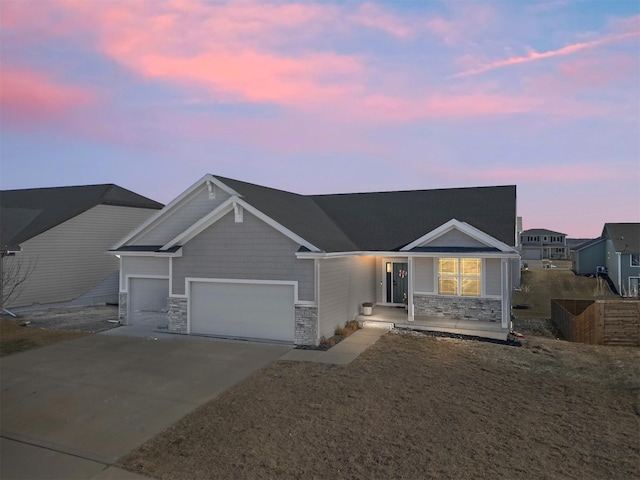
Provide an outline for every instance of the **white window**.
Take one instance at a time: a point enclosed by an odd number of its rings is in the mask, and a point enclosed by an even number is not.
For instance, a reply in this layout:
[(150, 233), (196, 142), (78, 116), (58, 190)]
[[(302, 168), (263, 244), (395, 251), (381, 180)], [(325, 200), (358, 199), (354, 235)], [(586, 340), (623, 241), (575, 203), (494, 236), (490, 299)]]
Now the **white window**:
[(482, 261), (478, 258), (440, 258), (438, 261), (438, 292), (442, 295), (473, 296), (481, 296)]
[(630, 265), (633, 267), (640, 267), (640, 254), (631, 254), (630, 257), (631, 257), (630, 261)]

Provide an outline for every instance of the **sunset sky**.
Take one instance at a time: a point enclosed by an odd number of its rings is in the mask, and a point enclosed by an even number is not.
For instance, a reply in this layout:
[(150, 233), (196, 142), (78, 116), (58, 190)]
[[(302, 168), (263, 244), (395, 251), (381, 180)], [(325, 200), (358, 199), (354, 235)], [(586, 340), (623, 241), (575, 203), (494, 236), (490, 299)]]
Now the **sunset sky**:
[(2, 189), (113, 183), (167, 204), (207, 172), (304, 194), (400, 190), (517, 184), (518, 210), (526, 228), (546, 228), (582, 238), (598, 237), (605, 222), (640, 222), (640, 3), (636, 0), (446, 1), (424, 0), (387, 2), (148, 0), (0, 0), (0, 185)]

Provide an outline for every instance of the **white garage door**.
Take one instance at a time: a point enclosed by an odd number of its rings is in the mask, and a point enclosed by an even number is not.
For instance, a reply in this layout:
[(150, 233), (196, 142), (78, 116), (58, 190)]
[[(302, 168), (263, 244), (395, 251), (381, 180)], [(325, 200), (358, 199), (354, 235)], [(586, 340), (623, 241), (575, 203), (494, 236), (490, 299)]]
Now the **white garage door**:
[(294, 286), (290, 284), (279, 284), (219, 282), (192, 282), (190, 292), (190, 315), (191, 333), (294, 342)]
[(162, 323), (164, 319), (166, 324), (167, 300), (169, 293), (169, 279), (141, 278), (129, 278), (129, 324), (137, 325)]

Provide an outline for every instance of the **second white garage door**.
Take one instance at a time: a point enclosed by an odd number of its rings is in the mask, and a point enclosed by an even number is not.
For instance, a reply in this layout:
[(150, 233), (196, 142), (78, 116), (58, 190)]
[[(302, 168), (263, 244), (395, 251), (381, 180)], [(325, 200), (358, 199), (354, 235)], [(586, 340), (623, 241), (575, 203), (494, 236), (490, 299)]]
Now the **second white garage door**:
[(167, 302), (167, 298), (169, 295), (169, 279), (145, 278), (129, 278), (129, 325), (151, 325), (166, 324)]
[(192, 281), (190, 285), (190, 333), (294, 342), (294, 311), (295, 293), (293, 284), (250, 283), (244, 282), (212, 282)]

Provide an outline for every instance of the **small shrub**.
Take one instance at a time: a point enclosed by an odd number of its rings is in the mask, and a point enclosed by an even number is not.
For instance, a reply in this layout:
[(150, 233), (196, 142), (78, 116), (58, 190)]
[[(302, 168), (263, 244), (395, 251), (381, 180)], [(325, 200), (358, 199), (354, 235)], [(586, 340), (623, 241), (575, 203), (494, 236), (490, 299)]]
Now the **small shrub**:
[(336, 328), (335, 333), (335, 335), (343, 337), (346, 337), (350, 335), (351, 333), (351, 331), (346, 328)]
[(356, 331), (360, 328), (360, 325), (357, 320), (350, 320), (344, 327), (352, 333)]
[(336, 341), (334, 337), (328, 338), (330, 339), (325, 339), (323, 336), (320, 341), (320, 344), (325, 346), (329, 348), (333, 347), (336, 343)]

